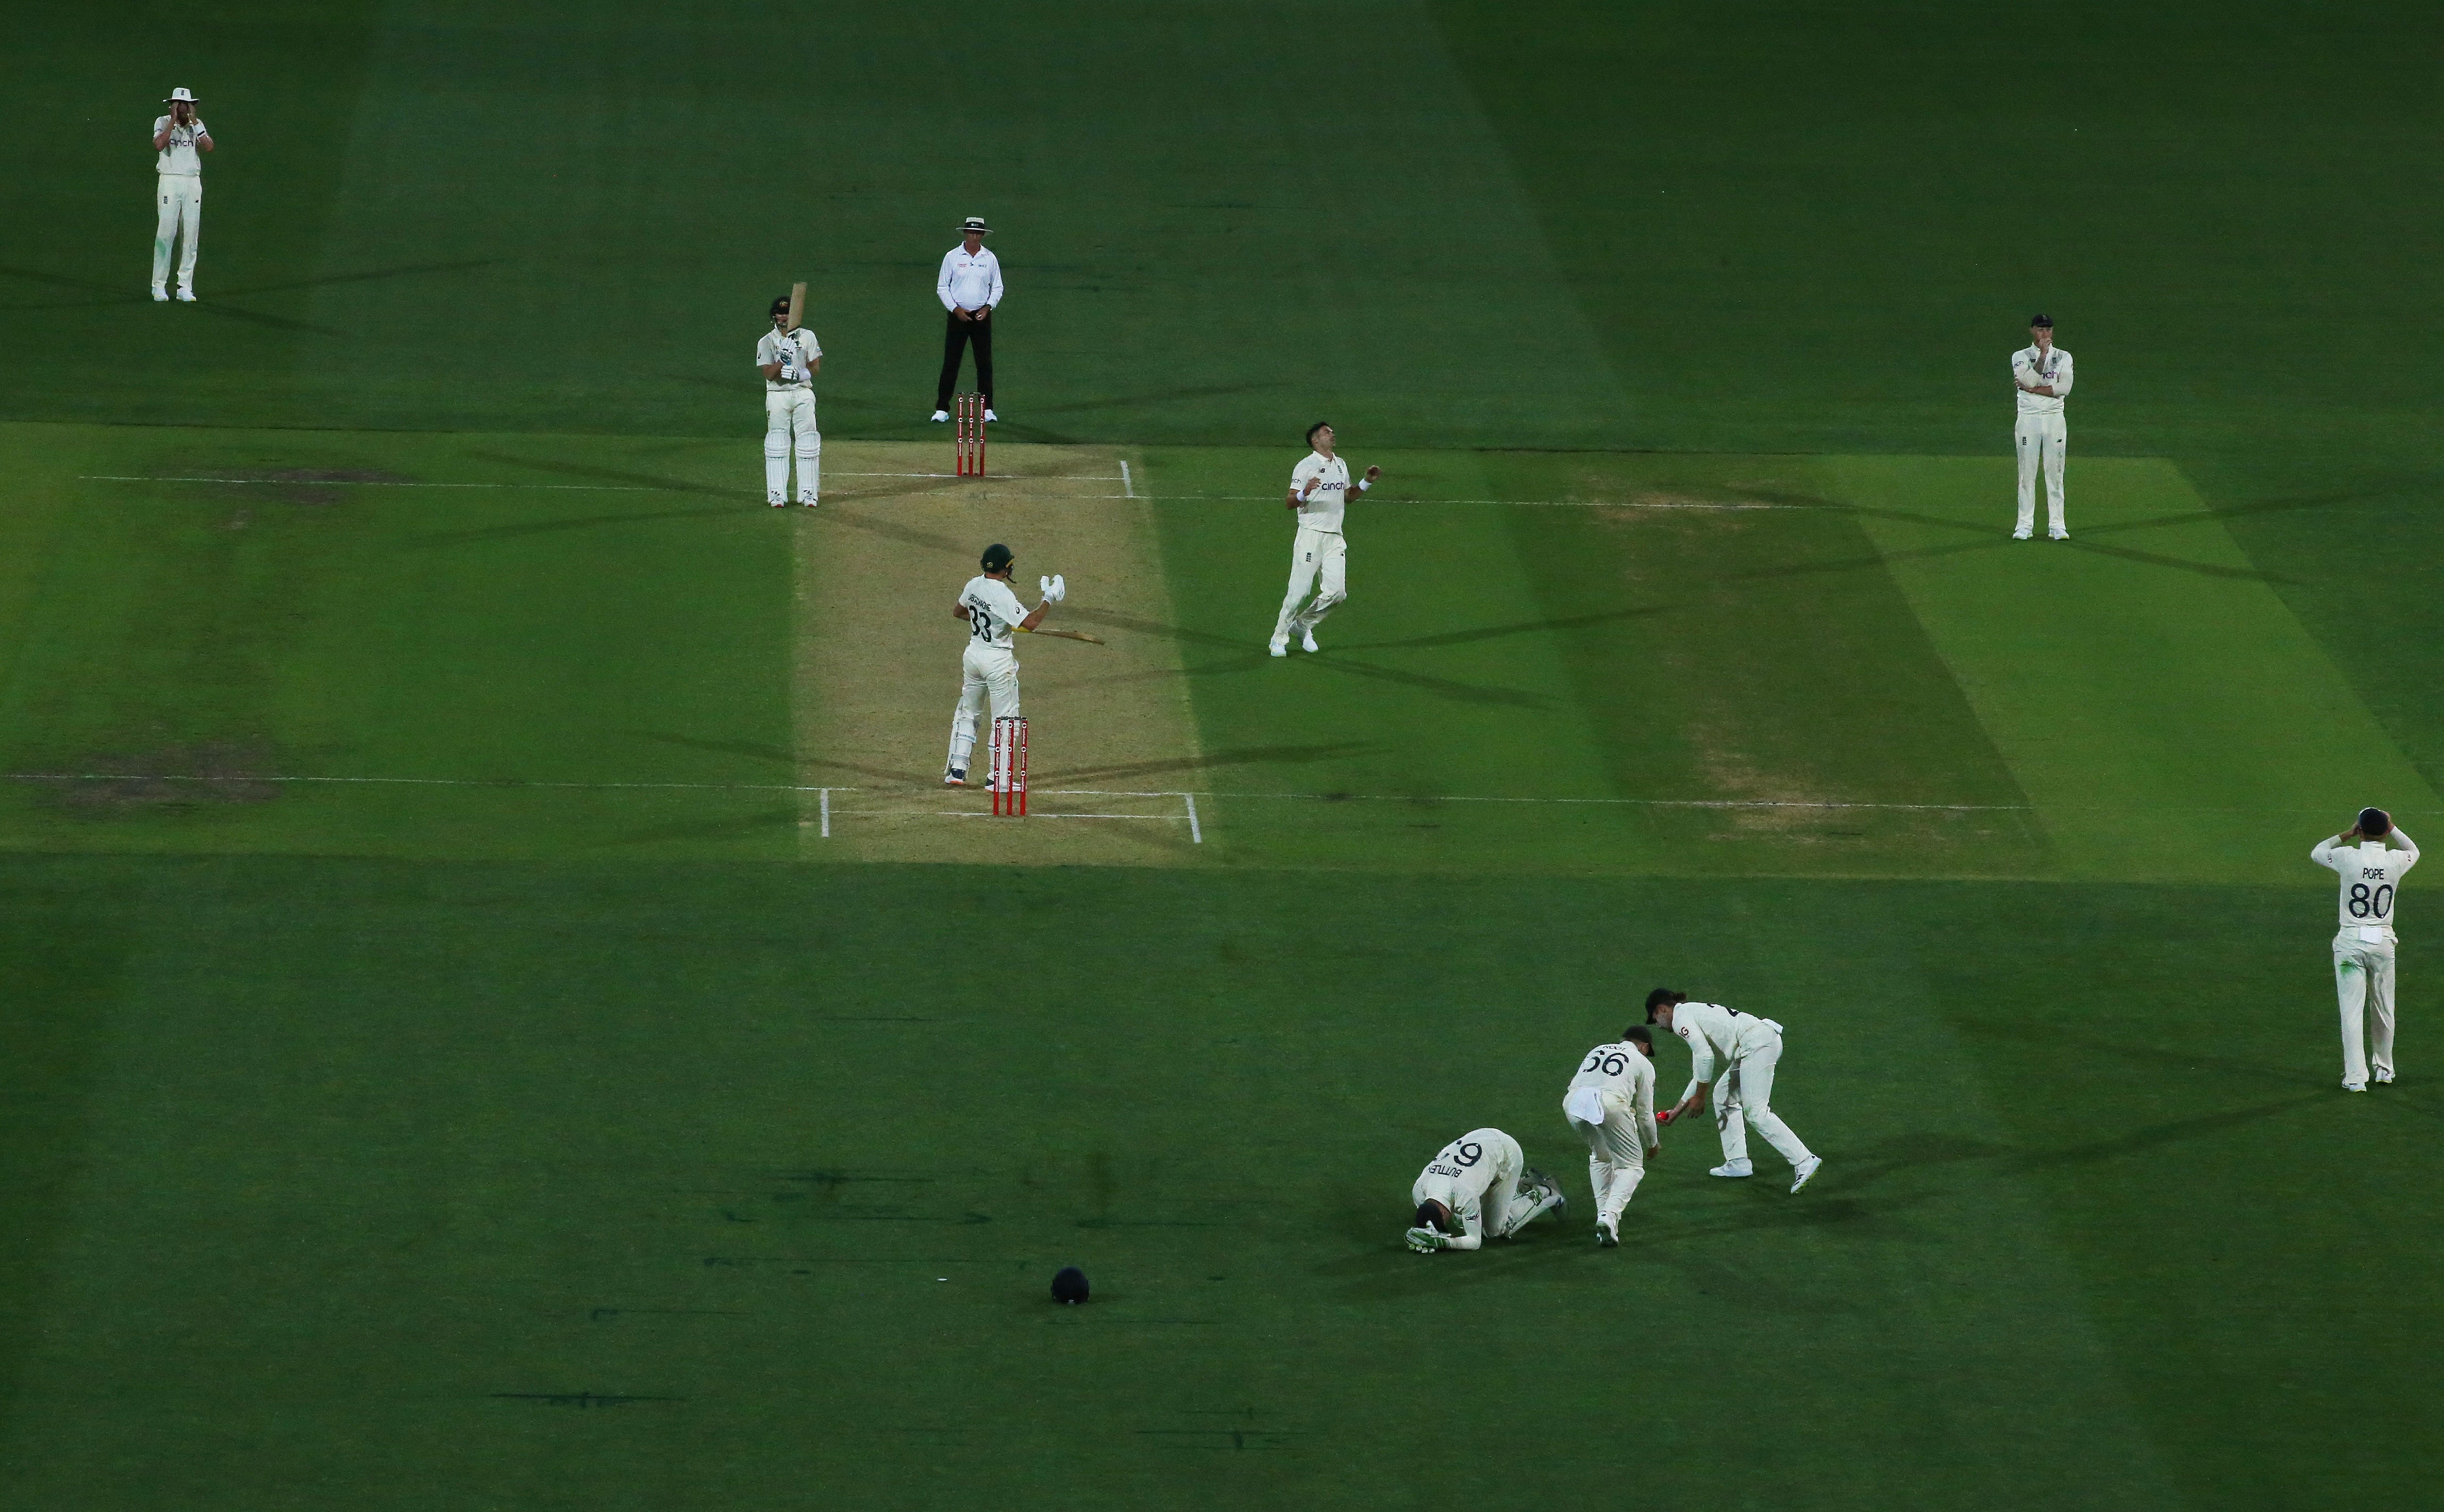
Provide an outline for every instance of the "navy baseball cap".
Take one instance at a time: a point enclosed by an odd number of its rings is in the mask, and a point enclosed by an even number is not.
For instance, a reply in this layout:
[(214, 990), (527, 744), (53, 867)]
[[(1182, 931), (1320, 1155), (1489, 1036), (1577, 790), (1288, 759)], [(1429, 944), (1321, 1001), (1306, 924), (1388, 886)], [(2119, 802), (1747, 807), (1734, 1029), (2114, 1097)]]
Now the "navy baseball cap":
[(2041, 312), (2032, 316), (2028, 323), (2033, 328), (2039, 327), (2051, 328), (2054, 323), (2049, 317)]

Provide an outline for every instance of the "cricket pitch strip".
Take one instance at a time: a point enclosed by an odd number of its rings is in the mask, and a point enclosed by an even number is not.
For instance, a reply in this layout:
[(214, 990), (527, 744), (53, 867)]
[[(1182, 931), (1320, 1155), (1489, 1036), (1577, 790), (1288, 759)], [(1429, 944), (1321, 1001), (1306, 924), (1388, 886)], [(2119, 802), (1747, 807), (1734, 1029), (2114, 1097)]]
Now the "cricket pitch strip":
[[(1202, 761), (1176, 641), (1131, 626), (1168, 625), (1173, 617), (1149, 502), (1131, 472), (1135, 457), (1118, 449), (993, 444), (985, 478), (951, 476), (948, 447), (910, 443), (836, 443), (825, 447), (823, 506), (791, 511), (795, 528), (795, 723), (801, 805), (799, 854), (805, 858), (1006, 864), (1194, 864), (1212, 837), (1193, 796)], [(967, 633), (951, 610), (985, 546), (998, 541), (1016, 553), (1013, 580), (1023, 602), (1034, 604), (1039, 576), (1065, 574), (1069, 596), (1046, 617), (1046, 627), (1087, 630), (1104, 645), (1028, 636), (1018, 642), (1031, 763), (1028, 818), (995, 818), (983, 782), (990, 715), (980, 718), (970, 787), (944, 787), (942, 778)]]

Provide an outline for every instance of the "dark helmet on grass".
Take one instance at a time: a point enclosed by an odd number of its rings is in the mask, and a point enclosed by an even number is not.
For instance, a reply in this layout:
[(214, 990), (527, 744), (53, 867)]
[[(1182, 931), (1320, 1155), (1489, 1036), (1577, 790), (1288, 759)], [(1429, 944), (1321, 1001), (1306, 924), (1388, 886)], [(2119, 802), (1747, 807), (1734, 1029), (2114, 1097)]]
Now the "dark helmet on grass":
[(1059, 1271), (1051, 1282), (1051, 1294), (1056, 1301), (1071, 1305), (1082, 1303), (1089, 1297), (1089, 1284), (1083, 1271), (1077, 1266), (1067, 1266)]

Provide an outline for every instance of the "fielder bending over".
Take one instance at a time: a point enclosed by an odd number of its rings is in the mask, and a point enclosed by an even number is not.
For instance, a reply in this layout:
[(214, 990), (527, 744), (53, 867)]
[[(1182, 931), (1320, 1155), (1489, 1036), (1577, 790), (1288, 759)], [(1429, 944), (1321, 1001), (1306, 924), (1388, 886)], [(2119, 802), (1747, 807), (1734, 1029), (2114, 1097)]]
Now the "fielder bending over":
[(1743, 1117), (1793, 1165), (1792, 1192), (1799, 1191), (1823, 1164), (1768, 1107), (1775, 1071), (1783, 1048), (1782, 1026), (1775, 1022), (1711, 1004), (1694, 1003), (1672, 989), (1657, 988), (1647, 998), (1647, 1017), (1686, 1041), (1692, 1055), (1692, 1080), (1679, 1104), (1657, 1117), (1659, 1124), (1708, 1107), (1710, 1086), (1719, 1080), (1721, 1092), (1713, 1101), (1726, 1163), (1708, 1172), (1716, 1177), (1744, 1178), (1752, 1174)]
[(797, 461), (799, 504), (812, 508), (819, 502), (821, 441), (811, 383), (823, 359), (820, 345), (810, 332), (789, 327), (789, 298), (776, 297), (769, 309), (772, 329), (758, 340), (756, 360), (767, 385), (768, 430), (764, 444), (768, 505), (781, 508), (787, 505), (792, 441)]
[(1566, 1119), (1588, 1146), (1590, 1181), (1597, 1208), (1597, 1239), (1600, 1248), (1618, 1245), (1620, 1217), (1642, 1179), (1645, 1160), (1660, 1152), (1654, 1100), (1656, 1080), (1651, 1032), (1642, 1025), (1625, 1029), (1619, 1042), (1593, 1046), (1572, 1079), (1562, 1106)]
[(2341, 1021), (2344, 1091), (2366, 1092), (2372, 1073), (2367, 1040), (2373, 1038), (2372, 1077), (2377, 1083), (2393, 1083), (2397, 937), (2392, 922), (2399, 880), (2418, 859), (2419, 850), (2381, 808), (2363, 809), (2354, 828), (2314, 846), (2311, 859), (2340, 874), (2340, 926), (2332, 946)]
[(1489, 1236), (1509, 1239), (1545, 1211), (1565, 1209), (1565, 1201), (1549, 1177), (1526, 1166), (1518, 1141), (1498, 1129), (1483, 1127), (1449, 1143), (1424, 1169), (1413, 1187), (1414, 1226), (1407, 1231), (1406, 1242), (1415, 1252), (1480, 1249)]
[[(1268, 648), (1273, 656), (1285, 656), (1293, 629), (1299, 634), (1304, 651), (1318, 652), (1312, 628), (1346, 597), (1346, 554), (1342, 523), (1350, 483), (1347, 464), (1334, 453), (1335, 433), (1328, 423), (1319, 422), (1306, 433), (1311, 452), (1295, 467), (1286, 506), (1300, 514), (1289, 583)], [(1356, 490), (1365, 492), (1381, 475), (1380, 467), (1368, 467)], [(1322, 584), (1312, 604), (1302, 610), (1301, 602), (1321, 575)]]
[(1009, 583), (1015, 556), (1008, 545), (994, 543), (981, 554), (980, 574), (968, 581), (954, 605), (953, 615), (971, 627), (963, 658), (964, 679), (961, 696), (955, 709), (944, 780), (945, 786), (964, 786), (976, 734), (977, 717), (989, 699), (993, 719), (1021, 716), (1020, 692), (1013, 635), (1037, 629), (1051, 604), (1065, 599), (1065, 581), (1058, 575), (1041, 580), (1043, 600), (1031, 613), (1023, 607)]

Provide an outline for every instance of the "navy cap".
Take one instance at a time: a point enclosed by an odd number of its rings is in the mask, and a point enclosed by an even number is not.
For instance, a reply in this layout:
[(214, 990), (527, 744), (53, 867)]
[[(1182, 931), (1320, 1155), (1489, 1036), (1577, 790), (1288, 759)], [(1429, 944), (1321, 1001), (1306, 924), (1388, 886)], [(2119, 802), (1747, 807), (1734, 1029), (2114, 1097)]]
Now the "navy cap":
[(2054, 323), (2048, 317), (2041, 312), (2032, 316), (2028, 323), (2032, 328), (2039, 327), (2051, 328)]

